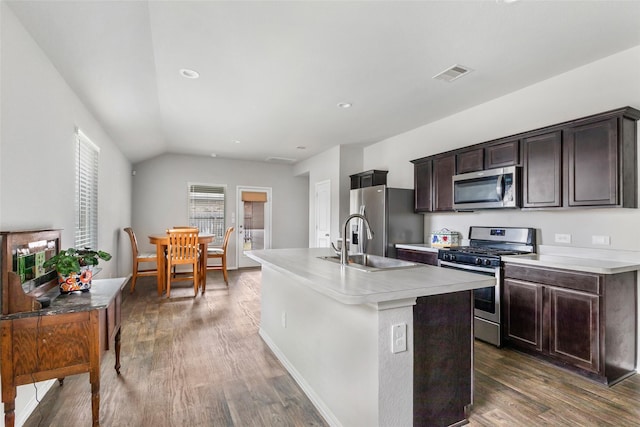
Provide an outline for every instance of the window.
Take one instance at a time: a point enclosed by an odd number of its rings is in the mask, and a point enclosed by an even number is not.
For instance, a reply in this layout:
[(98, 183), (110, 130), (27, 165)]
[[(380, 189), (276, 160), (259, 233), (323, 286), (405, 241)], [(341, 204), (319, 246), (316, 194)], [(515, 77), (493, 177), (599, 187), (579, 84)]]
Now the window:
[(98, 157), (100, 149), (84, 134), (77, 128), (76, 133), (76, 214), (75, 237), (75, 248), (79, 249), (85, 248), (98, 249), (98, 238), (97, 234), (98, 226)]
[(225, 231), (225, 187), (220, 185), (216, 186), (211, 185), (189, 184), (189, 225), (198, 228), (200, 232), (216, 235), (212, 245), (221, 246), (223, 242)]

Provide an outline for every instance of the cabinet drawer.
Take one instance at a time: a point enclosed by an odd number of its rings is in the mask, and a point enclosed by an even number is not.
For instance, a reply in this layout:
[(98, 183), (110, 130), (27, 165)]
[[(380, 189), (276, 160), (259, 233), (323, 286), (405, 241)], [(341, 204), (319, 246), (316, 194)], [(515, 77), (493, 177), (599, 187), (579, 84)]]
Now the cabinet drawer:
[(398, 248), (396, 252), (397, 252), (397, 258), (403, 260), (437, 266), (437, 252), (431, 252), (412, 250)]
[(596, 294), (602, 294), (602, 277), (598, 275), (586, 273), (561, 270), (556, 270), (548, 268), (542, 268), (517, 265), (507, 263), (504, 268), (505, 278), (510, 278), (570, 289)]

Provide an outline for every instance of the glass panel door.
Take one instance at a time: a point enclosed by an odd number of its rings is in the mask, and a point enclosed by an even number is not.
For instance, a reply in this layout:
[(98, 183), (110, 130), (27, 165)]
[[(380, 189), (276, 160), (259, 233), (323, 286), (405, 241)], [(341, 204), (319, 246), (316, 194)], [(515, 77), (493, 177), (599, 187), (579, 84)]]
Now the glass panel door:
[(267, 249), (271, 248), (271, 188), (243, 187), (238, 187), (237, 191), (238, 203), (238, 231), (237, 236), (238, 242), (237, 246), (238, 254), (238, 268), (245, 267), (258, 266), (259, 264), (249, 258), (246, 254), (247, 251)]

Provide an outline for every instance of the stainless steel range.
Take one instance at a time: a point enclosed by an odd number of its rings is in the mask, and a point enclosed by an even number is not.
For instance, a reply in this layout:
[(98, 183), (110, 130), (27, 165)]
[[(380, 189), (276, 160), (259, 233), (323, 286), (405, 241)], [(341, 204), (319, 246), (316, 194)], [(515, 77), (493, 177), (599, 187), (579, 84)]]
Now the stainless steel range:
[(535, 228), (500, 227), (483, 227), (471, 226), (469, 232), (469, 246), (438, 250), (438, 262), (441, 267), (457, 269), (496, 277), (496, 286), (474, 290), (474, 337), (500, 347), (502, 343), (501, 320), (501, 309), (500, 305), (502, 282), (502, 263), (501, 256), (527, 254), (536, 252)]

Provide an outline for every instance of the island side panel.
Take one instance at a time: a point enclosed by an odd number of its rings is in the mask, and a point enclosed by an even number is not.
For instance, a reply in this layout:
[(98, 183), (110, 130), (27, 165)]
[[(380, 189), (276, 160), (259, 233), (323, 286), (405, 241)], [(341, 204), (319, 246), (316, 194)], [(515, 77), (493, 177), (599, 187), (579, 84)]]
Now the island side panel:
[(369, 426), (378, 425), (377, 414), (377, 311), (370, 306), (346, 305), (311, 290), (296, 277), (281, 273), (263, 265), (262, 270), (261, 324), (260, 333), (265, 340), (323, 414), (331, 425), (358, 426)]
[[(378, 317), (379, 398), (379, 426), (411, 426), (413, 422), (413, 395), (414, 355), (413, 310), (416, 299), (410, 298), (401, 300), (377, 303)], [(403, 330), (406, 324), (406, 350), (402, 350), (400, 342), (393, 332), (394, 325), (400, 326)], [(398, 342), (394, 349), (394, 340)]]
[(473, 295), (471, 290), (418, 298), (414, 310), (414, 426), (444, 427), (466, 420), (466, 407), (472, 403), (472, 350), (473, 346), (472, 321)]
[(260, 334), (330, 424), (336, 426), (378, 426), (378, 333), (377, 308), (367, 305), (347, 305), (314, 291), (299, 277), (283, 273), (263, 264), (262, 271)]

